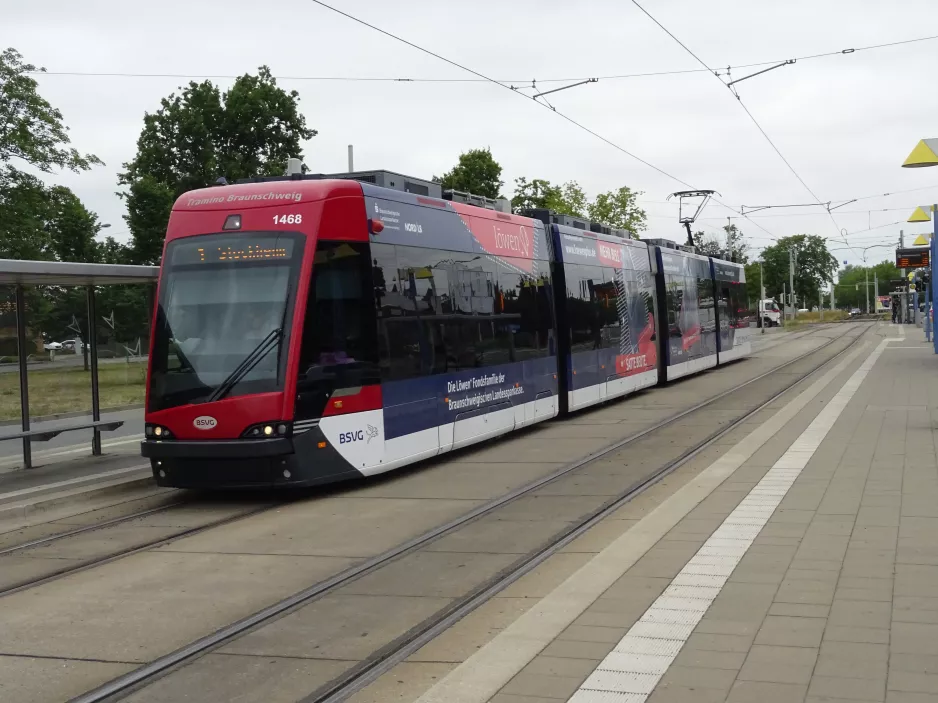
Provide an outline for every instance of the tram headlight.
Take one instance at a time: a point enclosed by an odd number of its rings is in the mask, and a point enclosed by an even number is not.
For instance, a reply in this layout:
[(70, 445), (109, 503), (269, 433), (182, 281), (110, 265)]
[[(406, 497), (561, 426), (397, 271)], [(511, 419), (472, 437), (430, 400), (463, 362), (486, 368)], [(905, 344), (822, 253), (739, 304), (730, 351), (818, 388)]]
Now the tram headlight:
[(264, 439), (290, 436), (293, 424), (281, 421), (272, 421), (257, 424), (250, 426), (242, 433), (241, 437), (248, 439)]
[(160, 440), (172, 438), (172, 432), (167, 428), (159, 425), (147, 424), (145, 426), (145, 435), (147, 438)]

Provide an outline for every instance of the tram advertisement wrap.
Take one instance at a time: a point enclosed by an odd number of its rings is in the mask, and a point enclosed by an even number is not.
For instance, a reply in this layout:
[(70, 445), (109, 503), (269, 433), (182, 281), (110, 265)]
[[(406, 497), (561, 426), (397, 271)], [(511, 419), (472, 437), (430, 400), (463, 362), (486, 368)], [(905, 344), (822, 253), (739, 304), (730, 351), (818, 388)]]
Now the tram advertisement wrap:
[(517, 396), (523, 396), (525, 387), (520, 383), (506, 385), (506, 375), (502, 373), (490, 373), (483, 375), (461, 380), (447, 381), (447, 395), (445, 399), (447, 410), (460, 412), (490, 404), (508, 401)]
[(515, 407), (530, 403), (543, 394), (555, 394), (557, 389), (556, 370), (556, 356), (546, 356), (541, 358), (513, 363), (390, 382), (382, 384), (385, 436), (387, 440), (455, 422), (463, 417), (481, 415), (510, 406)]
[(750, 317), (748, 296), (744, 269), (740, 266), (732, 266), (724, 262), (713, 260), (712, 265), (717, 288), (717, 299), (719, 319), (720, 352), (727, 352), (747, 344), (750, 340)]
[(639, 336), (637, 353), (622, 354), (616, 355), (616, 375), (621, 376), (629, 376), (654, 369), (657, 364), (657, 349), (654, 339), (654, 316), (648, 312), (646, 325)]
[(547, 270), (548, 251), (545, 231), (540, 222), (527, 220), (517, 216), (498, 213), (498, 219), (483, 218), (462, 212), (478, 209), (456, 203), (433, 200), (405, 193), (395, 193), (396, 200), (387, 200), (387, 193), (383, 191), (384, 198), (367, 197), (371, 186), (362, 184), (366, 197), (366, 214), (383, 225), (380, 234), (371, 234), (371, 241), (407, 246), (422, 247), (486, 255), (514, 261), (513, 265), (528, 274), (537, 274)]
[(659, 250), (660, 267), (665, 279), (669, 336), (668, 345), (668, 364), (672, 365), (716, 354), (717, 332), (713, 288), (709, 261), (683, 254), (672, 253)]

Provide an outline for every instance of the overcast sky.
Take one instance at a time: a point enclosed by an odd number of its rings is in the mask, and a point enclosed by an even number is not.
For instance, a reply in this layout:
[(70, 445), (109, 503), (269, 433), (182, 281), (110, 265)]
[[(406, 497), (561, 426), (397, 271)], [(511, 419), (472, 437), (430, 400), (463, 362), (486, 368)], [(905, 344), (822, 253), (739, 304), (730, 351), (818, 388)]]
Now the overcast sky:
[[(268, 64), (283, 87), (300, 91), (300, 107), (319, 135), (306, 146), (305, 161), (313, 171), (344, 171), (348, 144), (355, 144), (356, 169), (384, 168), (427, 179), (450, 168), (463, 150), (488, 146), (504, 168), (505, 194), (510, 196), (515, 177), (576, 180), (591, 194), (625, 185), (642, 191), (651, 235), (682, 239), (675, 206), (665, 197), (685, 187), (512, 92), (487, 83), (393, 83), (298, 80), (314, 76), (468, 78), (472, 76), (304, 0), (261, 3), (244, 0), (165, 0), (157, 5), (108, 0), (5, 2), (0, 41), (49, 71), (183, 74), (192, 77), (237, 75)], [(902, 228), (908, 238), (931, 227), (904, 223), (916, 205), (938, 201), (938, 169), (900, 169), (900, 164), (919, 139), (938, 136), (938, 40), (796, 62), (738, 85), (744, 103), (820, 201), (835, 201), (919, 188), (928, 189), (859, 201), (834, 211), (836, 225), (821, 207), (769, 210), (735, 221), (747, 236), (754, 253), (778, 237), (807, 232), (838, 240), (843, 227), (856, 251), (834, 250), (841, 262), (861, 263), (861, 247), (895, 243)], [(534, 0), (456, 2), (335, 0), (335, 6), (494, 78), (516, 82), (697, 69), (700, 65), (630, 2)], [(769, 145), (732, 94), (709, 73), (700, 73), (603, 80), (548, 97), (558, 110), (666, 172), (698, 188), (713, 188), (732, 207), (815, 202)], [(779, 60), (938, 34), (938, 4), (933, 0), (710, 0), (644, 0), (644, 7), (713, 68)], [(186, 80), (175, 78), (39, 76), (41, 94), (62, 111), (77, 149), (97, 154), (107, 164), (79, 176), (64, 174), (54, 180), (72, 188), (120, 240), (128, 236), (115, 180), (122, 163), (132, 158), (144, 115)], [(729, 209), (711, 202), (698, 222), (711, 232), (725, 224)], [(869, 248), (868, 262), (892, 257), (890, 249)], [(734, 79), (759, 69), (732, 69)]]

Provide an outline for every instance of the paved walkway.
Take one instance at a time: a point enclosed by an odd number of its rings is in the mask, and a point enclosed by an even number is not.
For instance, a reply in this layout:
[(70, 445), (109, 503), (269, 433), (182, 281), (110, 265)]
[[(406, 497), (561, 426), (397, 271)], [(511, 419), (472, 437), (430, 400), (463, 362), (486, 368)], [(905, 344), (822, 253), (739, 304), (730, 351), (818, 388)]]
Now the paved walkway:
[(531, 609), (421, 696), (420, 703), (554, 703), (568, 700), (574, 703), (819, 703), (823, 701), (938, 702), (938, 468), (935, 421), (938, 410), (938, 360), (929, 346), (885, 324), (869, 342), (817, 379), (703, 472), (625, 532)]

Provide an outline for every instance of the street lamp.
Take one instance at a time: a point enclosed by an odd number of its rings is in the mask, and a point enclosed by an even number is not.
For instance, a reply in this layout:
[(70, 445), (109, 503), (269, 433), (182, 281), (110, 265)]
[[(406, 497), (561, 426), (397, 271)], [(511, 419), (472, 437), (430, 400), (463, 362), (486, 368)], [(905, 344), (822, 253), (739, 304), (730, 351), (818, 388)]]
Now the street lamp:
[[(907, 168), (917, 168), (938, 166), (938, 139), (925, 139), (919, 141), (901, 166)], [(938, 250), (938, 215), (932, 218), (934, 231), (930, 244), (929, 273), (933, 273), (933, 262)], [(931, 324), (931, 336), (936, 354), (938, 354), (938, 329), (934, 326), (936, 321), (932, 319), (931, 321), (926, 320), (926, 324)], [(936, 287), (932, 281), (929, 285), (931, 289), (931, 295), (926, 297), (931, 303), (930, 308), (934, 310), (936, 299)], [(931, 274), (929, 278), (933, 281)]]

